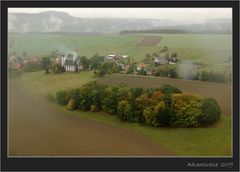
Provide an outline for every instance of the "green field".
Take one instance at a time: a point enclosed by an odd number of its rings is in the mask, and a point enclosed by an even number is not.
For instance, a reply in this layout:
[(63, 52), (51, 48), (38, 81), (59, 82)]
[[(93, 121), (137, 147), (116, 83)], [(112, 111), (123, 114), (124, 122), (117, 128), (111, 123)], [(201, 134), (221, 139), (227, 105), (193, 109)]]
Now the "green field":
[[(222, 115), (221, 119), (214, 125), (210, 127), (202, 128), (157, 128), (149, 127), (134, 123), (123, 122), (119, 120), (115, 117), (101, 112), (91, 113), (92, 112), (67, 111), (65, 106), (60, 106), (53, 103), (53, 107), (70, 115), (75, 115), (81, 118), (94, 121), (108, 125), (112, 125), (117, 127), (121, 127), (146, 136), (147, 137), (175, 152), (178, 156), (231, 156), (231, 116)], [(25, 90), (31, 92), (37, 98), (41, 99), (48, 93), (54, 94), (57, 90), (69, 87), (76, 87), (95, 79), (91, 72), (71, 73), (67, 73), (55, 75), (53, 74), (45, 75), (43, 70), (38, 72), (24, 73), (23, 77), (18, 80), (19, 82)]]
[(104, 55), (117, 53), (118, 54), (126, 54), (138, 61), (142, 61), (147, 53), (151, 54), (155, 52), (159, 52), (160, 48), (164, 46), (168, 46), (171, 52), (177, 52), (182, 59), (203, 63), (209, 65), (204, 69), (215, 70), (220, 70), (220, 71), (231, 68), (230, 64), (231, 60), (232, 39), (231, 35), (217, 34), (156, 34), (153, 36), (162, 37), (161, 41), (156, 46), (136, 46), (138, 42), (142, 40), (144, 35), (91, 35), (63, 34), (45, 34), (30, 33), (26, 34), (10, 34), (9, 38), (13, 44), (9, 50), (9, 52), (17, 52), (20, 56), (23, 52), (27, 52), (30, 57), (41, 57), (50, 54), (51, 51), (57, 50), (63, 53), (71, 51), (75, 51), (80, 55), (90, 57), (97, 53)]

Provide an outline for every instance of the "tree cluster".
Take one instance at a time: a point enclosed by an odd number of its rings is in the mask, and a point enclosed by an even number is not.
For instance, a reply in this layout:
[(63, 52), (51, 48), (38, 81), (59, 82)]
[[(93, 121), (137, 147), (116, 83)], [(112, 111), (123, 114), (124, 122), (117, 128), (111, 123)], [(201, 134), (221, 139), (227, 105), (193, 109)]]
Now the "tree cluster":
[(225, 71), (221, 73), (222, 72), (217, 72), (207, 71), (203, 70), (203, 71), (197, 73), (196, 78), (195, 76), (196, 80), (198, 80), (212, 82), (226, 82), (230, 79), (227, 77), (227, 73)]
[(115, 115), (122, 120), (125, 121), (140, 123), (156, 127), (172, 126), (173, 127), (199, 127), (214, 123), (216, 121), (220, 118), (221, 110), (216, 100), (209, 98), (202, 98), (198, 96), (184, 94), (176, 87), (165, 85), (159, 88), (151, 88), (147, 89), (139, 88), (130, 88), (123, 84), (112, 86), (103, 85), (96, 82), (90, 82), (82, 87), (73, 89), (61, 90), (56, 93), (56, 100), (58, 104), (66, 105), (68, 110), (93, 111), (91, 112), (103, 111), (110, 114)]
[(154, 76), (164, 77), (173, 78), (180, 78), (179, 74), (178, 74), (176, 66), (163, 65), (158, 67), (154, 70), (154, 73), (153, 71)]

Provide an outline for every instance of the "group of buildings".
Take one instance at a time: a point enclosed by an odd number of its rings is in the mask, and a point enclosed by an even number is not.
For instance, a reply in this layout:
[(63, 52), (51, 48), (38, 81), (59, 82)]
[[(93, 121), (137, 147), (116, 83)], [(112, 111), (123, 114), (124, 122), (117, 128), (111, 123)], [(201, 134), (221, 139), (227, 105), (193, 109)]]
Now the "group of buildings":
[[(57, 64), (64, 68), (64, 70), (68, 72), (72, 72), (84, 70), (84, 66), (82, 65), (80, 60), (78, 57), (77, 53), (73, 52), (63, 55), (59, 55), (58, 57), (53, 60), (53, 63)], [(14, 69), (21, 68), (24, 64), (29, 63), (40, 63), (40, 60), (37, 58), (19, 58), (15, 55), (17, 54), (12, 54), (9, 59), (9, 67), (14, 68)], [(126, 55), (110, 54), (105, 57), (105, 61), (112, 62), (116, 63), (117, 65), (121, 66), (122, 70), (127, 72), (130, 65), (125, 64), (125, 60), (129, 57)], [(176, 64), (179, 60), (180, 59), (176, 56), (168, 58), (162, 55), (158, 55), (160, 56), (155, 56), (153, 61), (155, 66), (167, 64)], [(136, 67), (135, 72), (139, 71), (144, 70), (148, 73), (146, 74), (150, 74), (153, 69), (153, 67), (146, 67), (149, 65), (143, 64), (136, 64)]]

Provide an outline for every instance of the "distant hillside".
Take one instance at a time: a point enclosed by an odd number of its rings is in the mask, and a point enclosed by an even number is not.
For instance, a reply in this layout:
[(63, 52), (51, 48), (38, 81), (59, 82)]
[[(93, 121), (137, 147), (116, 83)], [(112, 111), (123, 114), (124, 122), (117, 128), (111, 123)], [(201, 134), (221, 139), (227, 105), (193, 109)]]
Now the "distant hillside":
[(8, 26), (9, 32), (19, 32), (23, 33), (28, 32), (76, 32), (81, 34), (102, 33), (118, 33), (122, 31), (133, 31), (150, 30), (171, 29), (193, 31), (206, 31), (206, 30), (222, 32), (225, 31), (231, 31), (231, 19), (219, 19), (206, 21), (205, 23), (196, 23), (199, 22), (195, 20), (193, 24), (185, 21), (185, 23), (176, 20), (150, 19), (124, 18), (82, 18), (74, 17), (65, 12), (47, 11), (48, 12), (34, 13), (9, 13), (8, 18)]
[(91, 33), (117, 33), (122, 30), (137, 29), (137, 30), (142, 29), (148, 29), (156, 26), (155, 23), (158, 23), (162, 25), (167, 22), (164, 20), (135, 19), (115, 18), (81, 18), (73, 17), (67, 13), (63, 12), (47, 11), (49, 12), (43, 12), (35, 14), (25, 13), (9, 13), (9, 32), (68, 32)]
[(180, 34), (193, 33), (204, 34), (211, 33), (224, 34), (228, 34), (232, 33), (232, 24), (231, 19), (211, 19), (213, 20), (209, 20), (203, 23), (197, 24), (184, 25), (172, 26), (162, 26), (154, 27), (150, 29), (138, 30), (126, 30), (119, 32), (122, 34), (142, 34), (159, 33)]

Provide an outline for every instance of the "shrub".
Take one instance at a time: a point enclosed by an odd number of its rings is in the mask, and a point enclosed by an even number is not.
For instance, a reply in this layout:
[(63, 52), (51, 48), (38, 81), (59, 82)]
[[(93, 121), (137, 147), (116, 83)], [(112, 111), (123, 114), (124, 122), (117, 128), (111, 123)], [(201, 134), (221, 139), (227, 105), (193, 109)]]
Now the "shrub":
[(181, 93), (183, 92), (178, 88), (174, 86), (167, 85), (163, 85), (160, 89), (162, 93), (163, 92), (165, 94), (170, 95), (176, 93), (174, 94)]
[(143, 111), (143, 115), (145, 119), (146, 124), (149, 125), (157, 127), (158, 126), (163, 126), (167, 125), (169, 120), (168, 116), (169, 115), (165, 113), (165, 103), (163, 101), (159, 101), (161, 102), (158, 102), (156, 106), (152, 106), (148, 107)]
[(174, 78), (179, 78), (179, 73), (178, 75), (177, 68), (175, 66), (161, 65), (162, 66), (158, 66), (156, 69), (155, 76), (165, 77)]
[(158, 102), (162, 101), (164, 97), (164, 94), (160, 91), (156, 90), (156, 91), (151, 94), (150, 93), (149, 101), (150, 105), (151, 105), (155, 106)]
[(102, 100), (102, 109), (106, 112), (113, 114), (117, 114), (118, 103), (123, 100), (130, 100), (131, 96), (131, 92), (130, 92), (128, 87), (125, 86), (127, 85), (120, 84), (116, 86), (112, 86), (108, 87), (105, 91), (105, 94)]
[(146, 124), (148, 125), (152, 125), (153, 120), (155, 115), (153, 112), (154, 107), (152, 106), (150, 107), (146, 107), (143, 111), (143, 115), (145, 119)]
[(213, 123), (218, 120), (219, 120), (221, 112), (221, 111), (220, 107), (215, 99), (211, 98), (207, 98), (203, 99), (201, 108), (202, 110), (202, 115), (199, 120), (202, 125), (212, 124)]
[(175, 94), (172, 97), (172, 105), (171, 107), (175, 112), (176, 117), (175, 120), (172, 125), (179, 127), (200, 127), (199, 118), (202, 114), (201, 107), (201, 100), (199, 97), (191, 95)]
[(68, 101), (67, 92), (66, 90), (61, 90), (57, 92), (56, 95), (56, 99), (57, 103), (63, 105), (67, 105)]
[(202, 71), (200, 74), (199, 79), (203, 81), (216, 82), (225, 82), (227, 81), (227, 77), (225, 73), (224, 71), (224, 73), (214, 72), (210, 71), (212, 72), (205, 71)]
[(83, 111), (86, 111), (90, 109), (90, 105), (92, 104), (91, 97), (90, 99), (91, 90), (89, 88), (85, 87), (84, 87), (80, 89), (79, 98), (79, 103), (78, 108)]
[(182, 91), (178, 88), (174, 86), (167, 85), (163, 85), (160, 89), (160, 91), (164, 93), (165, 94), (163, 98), (166, 105), (166, 109), (167, 107), (166, 112), (167, 110), (170, 114), (171, 108), (170, 110), (171, 106), (170, 108), (171, 104), (171, 98), (172, 94), (182, 93)]
[(167, 110), (166, 112), (166, 106), (164, 101), (160, 101), (154, 108), (154, 114), (155, 116), (153, 122), (152, 120), (152, 125), (155, 126), (167, 126), (169, 123), (170, 118), (170, 114), (169, 114)]
[(68, 97), (74, 99), (74, 100), (79, 99), (80, 95), (80, 89), (78, 88), (74, 88), (76, 89), (68, 89), (68, 95), (69, 93)]
[(131, 94), (131, 98), (134, 99), (138, 97), (143, 94), (143, 90), (144, 92), (143, 88), (139, 87), (135, 87), (137, 88), (131, 88), (130, 90)]
[(90, 107), (86, 101), (87, 100), (80, 100), (79, 104), (78, 109), (82, 111), (86, 111), (90, 109)]
[(126, 100), (122, 100), (118, 105), (117, 112), (118, 117), (123, 120), (128, 120), (128, 117), (131, 112), (131, 107), (127, 101)]
[(96, 71), (95, 74), (97, 77), (104, 77), (106, 75), (106, 71), (104, 69), (100, 69)]
[(109, 87), (106, 91), (105, 95), (102, 101), (102, 108), (105, 112), (113, 114), (116, 114), (117, 112), (118, 103), (117, 100), (117, 89), (112, 87)]
[(90, 111), (93, 112), (97, 112), (98, 110), (96, 106), (97, 105), (91, 105), (90, 107)]
[(127, 75), (128, 74), (134, 73), (137, 69), (136, 65), (130, 65), (127, 71)]
[(175, 68), (170, 68), (168, 72), (168, 76), (171, 78), (179, 78), (179, 76), (177, 72), (177, 69)]
[(129, 89), (126, 85), (120, 84), (117, 86), (116, 85), (117, 89), (117, 101), (120, 102), (122, 100), (130, 100), (131, 96), (131, 93)]
[(78, 108), (78, 104), (77, 100), (73, 99), (71, 99), (68, 101), (67, 108), (69, 110), (74, 110)]

